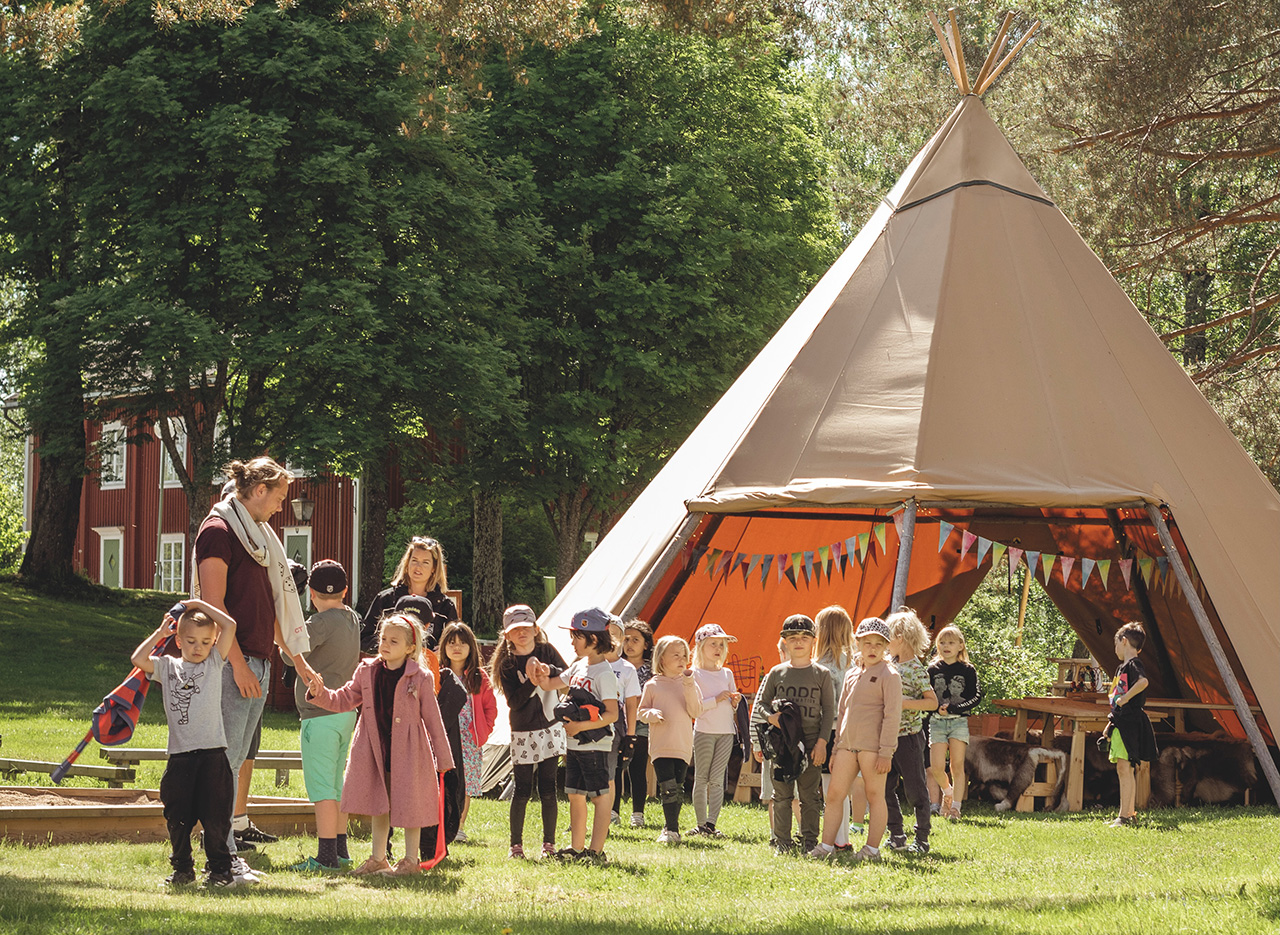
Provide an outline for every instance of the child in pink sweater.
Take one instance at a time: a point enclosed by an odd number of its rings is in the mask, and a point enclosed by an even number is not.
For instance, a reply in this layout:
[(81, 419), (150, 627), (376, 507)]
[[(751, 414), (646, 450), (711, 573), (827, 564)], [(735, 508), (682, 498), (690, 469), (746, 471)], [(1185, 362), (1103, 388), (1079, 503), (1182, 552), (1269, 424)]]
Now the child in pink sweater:
[(649, 725), (649, 750), (664, 810), (665, 826), (658, 838), (659, 843), (676, 844), (680, 843), (679, 821), (685, 777), (693, 751), (693, 721), (702, 712), (703, 699), (692, 673), (688, 668), (690, 656), (688, 644), (681, 637), (665, 636), (658, 641), (653, 654), (653, 677), (644, 687), (638, 711), (639, 720)]
[(837, 823), (842, 822), (842, 802), (856, 776), (862, 775), (870, 815), (866, 845), (852, 858), (856, 861), (880, 861), (879, 846), (887, 824), (887, 805), (885, 799), (885, 783), (897, 745), (898, 729), (902, 706), (902, 688), (899, 673), (887, 660), (887, 652), (892, 636), (889, 626), (879, 618), (873, 617), (862, 620), (854, 634), (858, 657), (846, 677), (837, 708), (837, 733), (831, 767), (831, 780), (825, 808), (822, 841), (809, 852), (810, 857), (827, 858), (833, 855)]

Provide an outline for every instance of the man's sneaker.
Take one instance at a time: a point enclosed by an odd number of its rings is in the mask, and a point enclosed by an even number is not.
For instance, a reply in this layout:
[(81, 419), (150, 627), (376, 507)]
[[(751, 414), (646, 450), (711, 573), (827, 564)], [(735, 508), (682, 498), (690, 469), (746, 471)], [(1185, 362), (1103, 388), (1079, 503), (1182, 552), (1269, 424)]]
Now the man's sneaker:
[(308, 856), (307, 858), (286, 868), (288, 871), (299, 873), (330, 873), (339, 871), (342, 865), (334, 866), (330, 866), (320, 863), (318, 859), (312, 856)]
[(163, 881), (169, 886), (184, 886), (194, 884), (196, 879), (194, 870), (175, 870)]
[(580, 862), (603, 866), (609, 863), (608, 858), (604, 850), (596, 851), (589, 848), (585, 848), (578, 853), (576, 859)]
[(644, 826), (645, 821), (643, 812), (633, 812), (630, 823), (632, 828), (640, 828)]
[(243, 885), (230, 873), (209, 873), (205, 882), (209, 887), (217, 889), (225, 889), (234, 888)]
[(246, 828), (238, 831), (234, 832), (237, 843), (244, 841), (254, 844), (261, 844), (274, 843), (278, 841), (278, 836), (271, 834), (260, 829), (250, 820)]
[(657, 842), (663, 844), (679, 844), (681, 840), (681, 833), (664, 828), (657, 838)]
[(887, 842), (888, 848), (895, 852), (907, 852), (910, 847), (906, 835), (900, 836), (890, 836)]
[(509, 858), (514, 859), (525, 859), (525, 854), (522, 845), (517, 844), (515, 845), (511, 845), (509, 851)]
[(231, 874), (235, 879), (238, 884), (255, 884), (261, 882), (261, 878), (259, 874), (249, 866), (245, 860), (238, 856), (233, 856), (231, 864)]
[(621, 818), (619, 812), (615, 811), (611, 811), (611, 825), (621, 826)]
[(469, 839), (464, 830), (459, 829), (453, 839), (453, 843), (468, 843)]
[(912, 841), (903, 851), (905, 854), (916, 856), (927, 856), (930, 850), (930, 844), (926, 841)]
[(813, 848), (806, 852), (805, 856), (811, 859), (820, 860), (828, 860), (833, 858), (837, 852), (834, 845), (829, 845), (819, 842)]
[(850, 858), (852, 862), (881, 862), (882, 858), (879, 849), (872, 849), (870, 845), (864, 845), (861, 849)]

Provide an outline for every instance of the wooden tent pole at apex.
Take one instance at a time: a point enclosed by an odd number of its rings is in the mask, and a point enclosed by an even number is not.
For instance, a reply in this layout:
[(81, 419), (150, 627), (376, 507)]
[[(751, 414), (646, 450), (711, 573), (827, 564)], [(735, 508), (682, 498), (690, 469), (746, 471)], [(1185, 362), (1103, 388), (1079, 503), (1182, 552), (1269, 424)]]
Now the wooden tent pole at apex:
[(1168, 558), (1171, 567), (1192, 612), (1241, 722), (1252, 744), (1256, 756), (1276, 800), (1280, 804), (1280, 773), (1271, 757), (1264, 739), (1233, 670), (1220, 643), (1173, 540), (1159, 507), (1149, 502), (1146, 509)]
[(677, 556), (699, 525), (704, 515), (699, 513), (689, 513), (656, 561), (651, 565), (648, 572), (619, 615), (625, 621), (633, 619), (639, 614), (657, 587), (660, 581)]
[(948, 20), (945, 28), (931, 10), (927, 12), (927, 17), (941, 46), (944, 57), (961, 95), (975, 94), (980, 97), (1017, 56), (1041, 24), (1040, 20), (1035, 21), (1014, 46), (1011, 51), (996, 63), (1007, 41), (1007, 34), (1014, 17), (1013, 11), (1007, 13), (988, 54), (972, 84), (969, 79), (963, 51), (957, 10), (953, 7), (948, 9)]
[(889, 610), (890, 614), (895, 613), (905, 602), (910, 561), (915, 533), (917, 503), (914, 498), (907, 501), (899, 533), (899, 547)]

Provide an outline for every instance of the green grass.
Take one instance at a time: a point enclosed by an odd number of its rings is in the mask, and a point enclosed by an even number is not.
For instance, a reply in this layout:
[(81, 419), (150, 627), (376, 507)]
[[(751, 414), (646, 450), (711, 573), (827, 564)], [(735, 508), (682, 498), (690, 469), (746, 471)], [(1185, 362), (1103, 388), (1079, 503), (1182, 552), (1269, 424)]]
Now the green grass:
[[(1101, 810), (1073, 815), (996, 816), (988, 806), (970, 805), (963, 823), (936, 825), (933, 854), (923, 860), (893, 857), (876, 866), (831, 866), (772, 856), (766, 845), (766, 817), (759, 806), (727, 806), (720, 823), (728, 838), (667, 848), (656, 844), (658, 806), (650, 804), (650, 828), (615, 830), (607, 846), (613, 865), (603, 868), (507, 860), (507, 805), (484, 800), (474, 803), (468, 830), (476, 844), (459, 845), (438, 869), (410, 880), (305, 877), (282, 869), (313, 850), (313, 840), (289, 838), (251, 855), (252, 864), (269, 872), (264, 883), (248, 891), (166, 893), (158, 883), (168, 871), (165, 845), (0, 846), (0, 933), (190, 932), (194, 933), (391, 932), (559, 933), (774, 932), (802, 935), (824, 931), (990, 933), (1196, 932), (1274, 933), (1280, 923), (1280, 883), (1277, 875), (1280, 823), (1274, 808), (1188, 809), (1150, 812), (1136, 829), (1110, 829)], [(152, 611), (52, 602), (0, 585), (0, 692), (5, 752), (58, 760), (83, 733), (86, 712), (119, 680), (130, 649), (150, 630)], [(292, 747), (297, 738), (287, 715), (276, 715), (263, 745)], [(156, 706), (144, 724), (140, 742), (158, 745), (164, 740)], [(531, 806), (525, 842), (536, 842), (537, 808)], [(272, 793), (271, 776), (255, 779), (255, 792)], [(367, 857), (368, 841), (356, 841), (352, 856)], [(562, 802), (560, 828), (568, 823)]]

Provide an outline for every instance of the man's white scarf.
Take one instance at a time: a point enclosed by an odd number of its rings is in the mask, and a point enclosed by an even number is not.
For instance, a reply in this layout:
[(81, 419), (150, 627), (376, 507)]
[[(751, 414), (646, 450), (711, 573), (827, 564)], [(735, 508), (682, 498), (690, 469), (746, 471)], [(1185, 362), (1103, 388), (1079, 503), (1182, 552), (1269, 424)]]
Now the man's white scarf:
[[(280, 621), (281, 632), (288, 651), (294, 655), (309, 651), (310, 645), (300, 600), (282, 543), (268, 524), (256, 522), (233, 492), (221, 501), (214, 504), (211, 512), (223, 519), (245, 549), (258, 564), (266, 568), (274, 600), (276, 619)], [(192, 577), (192, 595), (198, 599), (201, 595), (197, 564)]]

